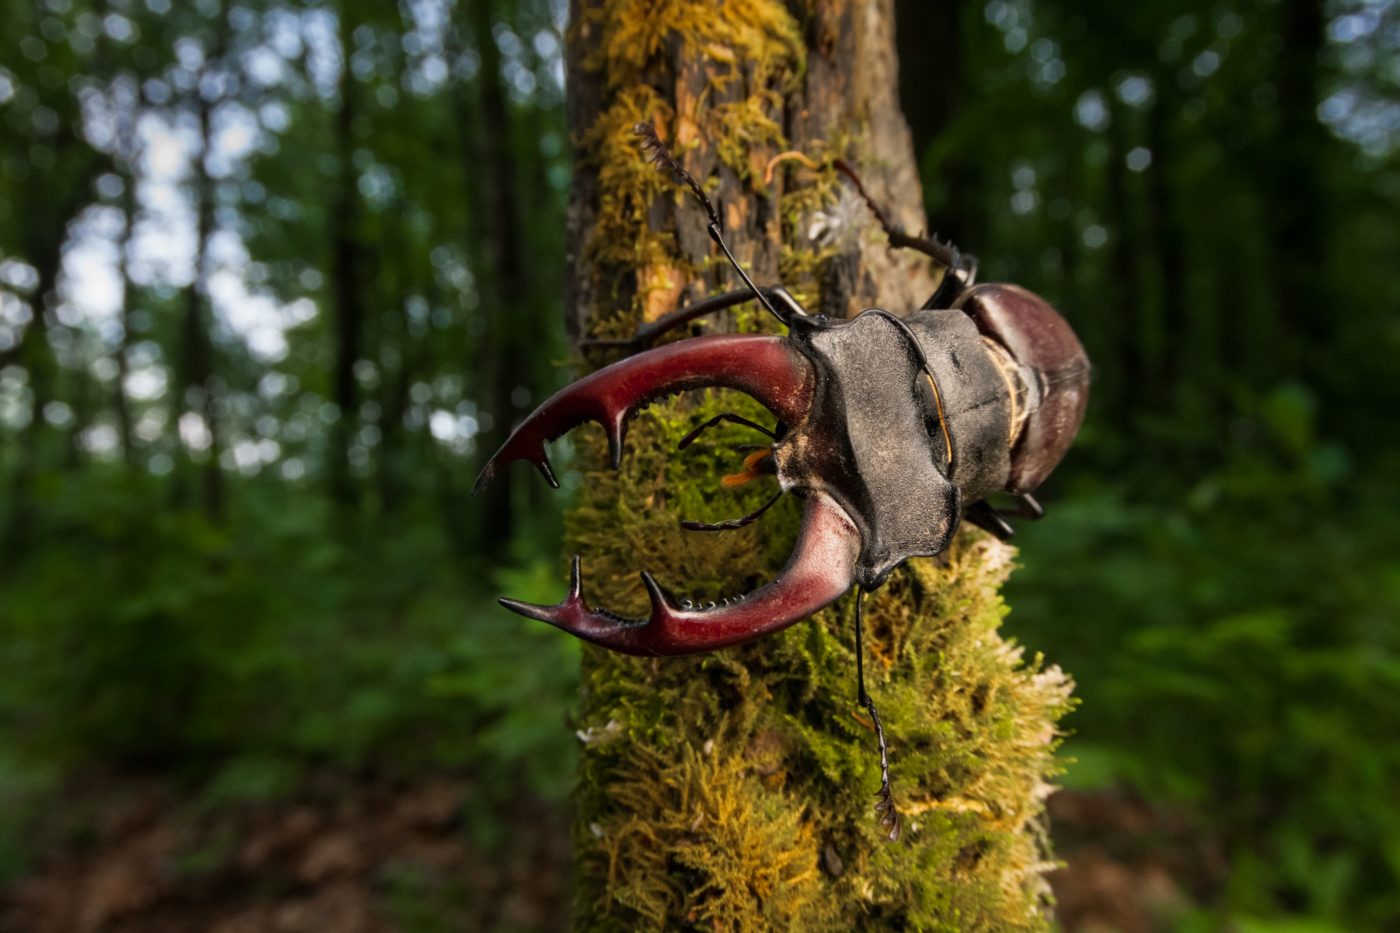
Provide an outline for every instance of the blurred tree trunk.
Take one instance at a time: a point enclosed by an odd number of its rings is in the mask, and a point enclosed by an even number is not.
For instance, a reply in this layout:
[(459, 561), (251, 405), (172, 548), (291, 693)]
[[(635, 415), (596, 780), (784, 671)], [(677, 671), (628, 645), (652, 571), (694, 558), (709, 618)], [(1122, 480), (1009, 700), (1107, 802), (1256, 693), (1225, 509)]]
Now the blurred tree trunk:
[[(110, 36), (103, 35), (97, 45), (96, 65), (100, 74), (116, 73), (120, 78), (113, 83), (114, 160), (113, 168), (122, 185), (120, 204), (122, 224), (114, 242), (117, 258), (117, 274), (119, 278), (118, 311), (119, 336), (112, 354), (117, 376), (111, 401), (116, 416), (119, 447), (124, 465), (131, 469), (135, 464), (132, 406), (127, 391), (132, 326), (130, 253), (138, 209), (136, 185), (140, 169), (141, 145), (137, 137), (136, 126), (143, 102), (142, 75), (119, 71), (113, 64), (119, 57)], [(117, 12), (115, 0), (106, 0), (100, 8), (104, 17)]]
[[(30, 414), (21, 439), (22, 461), (37, 465), (46, 405), (56, 399), (59, 366), (49, 339), (54, 312), (60, 302), (59, 281), (69, 224), (79, 217), (90, 200), (93, 181), (108, 164), (86, 145), (78, 125), (79, 117), (74, 115), (74, 125), (64, 122), (52, 139), (42, 141), (34, 150), (45, 154), (42, 162), (36, 157), (30, 183), (26, 186), (15, 213), (26, 218), (23, 256), (36, 272), (31, 304), (33, 316), (12, 353), (28, 375), (30, 391)], [(42, 171), (41, 165), (54, 166), (49, 172)]]
[[(1210, 374), (1213, 379), (1218, 373), (1218, 339), (1210, 339), (1208, 350), (1189, 361), (1183, 350), (1193, 331), (1186, 301), (1186, 235), (1172, 187), (1172, 174), (1175, 170), (1176, 151), (1170, 122), (1179, 109), (1174, 82), (1160, 76), (1153, 82), (1158, 94), (1148, 111), (1146, 145), (1153, 157), (1146, 176), (1148, 223), (1161, 280), (1159, 295), (1161, 311), (1144, 384), (1138, 384), (1137, 394), (1138, 402), (1154, 406), (1165, 412), (1178, 410), (1184, 383), (1188, 380), (1200, 381), (1204, 371), (1203, 358), (1211, 360)], [(1218, 329), (1220, 315), (1212, 315), (1209, 324)]]
[(81, 437), (92, 423), (101, 406), (92, 377), (85, 369), (68, 373), (70, 417), (62, 429), (62, 468), (76, 472), (82, 466)]
[(359, 237), (360, 213), (357, 172), (355, 165), (357, 106), (356, 81), (351, 64), (354, 52), (354, 33), (357, 23), (352, 0), (342, 0), (339, 6), (339, 35), (343, 66), (340, 75), (338, 107), (334, 116), (334, 136), (339, 172), (332, 217), (331, 288), (334, 306), (335, 354), (332, 395), (339, 414), (331, 430), (328, 475), (332, 498), (345, 514), (358, 510), (360, 490), (351, 472), (351, 449), (359, 422), (359, 390), (355, 367), (361, 356), (361, 343), (365, 317)]
[[(538, 339), (522, 323), (529, 297), (516, 160), (511, 151), (512, 129), (502, 71), (502, 58), (493, 33), (495, 5), (487, 0), (475, 0), (466, 5), (481, 64), (477, 77), (479, 125), (474, 151), (466, 152), (466, 169), (476, 178), (482, 204), (479, 214), (486, 222), (479, 243), (484, 265), (479, 287), (485, 330), (475, 342), (476, 355), (473, 361), (479, 380), (477, 400), (488, 421), (478, 441), (478, 450), (488, 455), (498, 449), (512, 430), (516, 409), (512, 396), (517, 387), (530, 384), (523, 371)], [(491, 557), (507, 556), (501, 544), (509, 540), (514, 530), (514, 477), (501, 475), (499, 489), (480, 503), (479, 552)]]
[[(1112, 318), (1116, 328), (1116, 346), (1114, 354), (1123, 373), (1139, 374), (1143, 372), (1144, 313), (1137, 296), (1143, 295), (1126, 158), (1131, 146), (1128, 123), (1131, 118), (1126, 105), (1115, 106), (1107, 135), (1108, 151), (1106, 170), (1107, 215), (1111, 232), (1110, 253)], [(1132, 423), (1139, 400), (1134, 380), (1122, 380), (1112, 401), (1114, 416), (1118, 425), (1125, 429)]]
[[(210, 150), (212, 103), (206, 79), (213, 73), (207, 62), (194, 89), (193, 102), (198, 129), (198, 147), (192, 160), (194, 208), (196, 225), (192, 280), (186, 289), (175, 356), (177, 412), (197, 416), (207, 433), (207, 446), (200, 461), (191, 455), (191, 445), (184, 443), (185, 462), (177, 473), (173, 489), (176, 506), (187, 507), (194, 499), (192, 474), (198, 471), (200, 491), (198, 495), (201, 506), (214, 521), (222, 519), (225, 503), (223, 474), (220, 464), (221, 432), (214, 372), (210, 299), (208, 289), (210, 239), (213, 231), (215, 192), (207, 161)], [(216, 48), (206, 52), (211, 63), (222, 57), (222, 39), (216, 41)]]
[(27, 549), (39, 512), (33, 499), (34, 483), (43, 462), (46, 430), (45, 408), (56, 399), (59, 367), (50, 338), (51, 317), (60, 300), (58, 288), (69, 224), (81, 213), (90, 200), (93, 182), (108, 165), (107, 160), (85, 143), (80, 128), (81, 116), (71, 112), (51, 137), (30, 139), (29, 182), (19, 186), (13, 215), (24, 218), (21, 257), (35, 269), (35, 284), (30, 301), (32, 317), (15, 346), (0, 359), (0, 366), (18, 363), (27, 374), (29, 393), (27, 421), (21, 430), (7, 495), (9, 502), (0, 533), (0, 575)]
[(418, 294), (415, 276), (416, 244), (405, 218), (408, 211), (407, 203), (400, 203), (386, 223), (391, 238), (397, 248), (391, 268), (380, 277), (388, 280), (391, 287), (384, 292), (395, 308), (395, 316), (386, 319), (379, 354), (381, 377), (380, 408), (381, 412), (377, 478), (381, 507), (385, 514), (395, 514), (401, 509), (404, 499), (404, 420), (408, 409), (413, 370), (412, 327), (408, 307)]
[[(1050, 926), (1043, 800), (1055, 767), (1056, 720), (1068, 707), (1069, 680), (997, 636), (1004, 605), (998, 593), (1014, 552), (970, 528), (940, 560), (914, 560), (867, 600), (867, 677), (891, 733), (895, 797), (906, 819), (901, 842), (887, 843), (871, 808), (879, 780), (874, 734), (856, 711), (850, 600), (786, 631), (753, 644), (692, 658), (636, 659), (586, 647), (579, 727), (584, 744), (577, 793), (578, 926), (583, 929), (1045, 929)], [(569, 329), (572, 337), (625, 334), (643, 320), (737, 282), (707, 238), (702, 214), (638, 154), (632, 125), (650, 119), (726, 217), (727, 239), (760, 284), (781, 279), (813, 310), (846, 317), (872, 304), (906, 312), (925, 300), (933, 284), (924, 261), (889, 250), (870, 217), (854, 207), (831, 166), (837, 156), (862, 165), (867, 187), (910, 230), (924, 226), (911, 142), (897, 101), (892, 0), (837, 0), (798, 8), (773, 0), (729, 4), (692, 0), (656, 7), (646, 0), (573, 0), (568, 55), (571, 132), (580, 145), (569, 213)], [(647, 567), (680, 596), (705, 599), (750, 590), (781, 568), (790, 547), (796, 512), (790, 496), (758, 524), (723, 535), (686, 534), (676, 520), (736, 515), (766, 494), (761, 485), (724, 493), (717, 474), (734, 470), (748, 436), (713, 431), (680, 456), (674, 447), (696, 418), (744, 404), (727, 394), (652, 405), (632, 422), (622, 472), (608, 470), (601, 435), (586, 428), (574, 434), (585, 473), (582, 502), (567, 518), (568, 543), (582, 556), (585, 598), (636, 617), (646, 610), (636, 571)], [(706, 328), (769, 328), (763, 314), (747, 308)], [(819, 244), (807, 238), (823, 222), (829, 233)], [(773, 157), (791, 150), (806, 156), (777, 163)]]
[(1330, 206), (1324, 178), (1328, 163), (1329, 134), (1316, 115), (1321, 99), (1320, 66), (1325, 40), (1326, 19), (1323, 0), (1285, 0), (1279, 6), (1279, 46), (1274, 77), (1277, 88), (1276, 122), (1263, 164), (1269, 217), (1268, 232), (1271, 255), (1270, 281), (1273, 285), (1279, 335), (1297, 335), (1296, 364), (1312, 374), (1327, 374), (1329, 362), (1318, 358), (1330, 335), (1331, 290), (1327, 281), (1326, 246), (1330, 238)]
[(9, 546), (17, 547), (26, 534), (30, 518), (29, 486), (42, 461), (45, 429), (44, 410), (54, 400), (58, 366), (49, 337), (50, 315), (59, 302), (58, 279), (62, 264), (62, 249), (67, 237), (68, 224), (76, 215), (86, 197), (86, 191), (48, 219), (43, 213), (27, 215), (37, 219), (26, 242), (27, 254), (37, 276), (31, 304), (32, 316), (15, 349), (14, 358), (26, 371), (30, 391), (28, 419), (20, 435), (18, 460), (13, 478), (13, 508), (7, 533), (7, 554), (15, 553)]
[(122, 226), (115, 243), (118, 257), (118, 275), (120, 279), (119, 306), (119, 319), (120, 333), (113, 354), (117, 374), (112, 399), (117, 418), (119, 441), (123, 462), (128, 468), (135, 465), (132, 407), (127, 392), (127, 381), (130, 371), (129, 353), (133, 326), (131, 305), (132, 293), (130, 273), (130, 244), (136, 221), (137, 204), (136, 195), (136, 163), (133, 133), (123, 130), (121, 147), (124, 154), (121, 174), (123, 189), (121, 208), (123, 217)]
[[(982, 5), (956, 0), (930, 3), (925, 0), (896, 0), (898, 57), (905, 66), (900, 68), (900, 94), (915, 146), (916, 162), (924, 156), (927, 148), (955, 126), (962, 116), (967, 94), (967, 78), (970, 73), (965, 25), (969, 17), (975, 22), (982, 16)], [(941, 198), (926, 198), (931, 208), (936, 207), (936, 233), (975, 253), (975, 245), (985, 240), (978, 222), (982, 211), (983, 170), (974, 146), (963, 145), (955, 147), (936, 162)]]

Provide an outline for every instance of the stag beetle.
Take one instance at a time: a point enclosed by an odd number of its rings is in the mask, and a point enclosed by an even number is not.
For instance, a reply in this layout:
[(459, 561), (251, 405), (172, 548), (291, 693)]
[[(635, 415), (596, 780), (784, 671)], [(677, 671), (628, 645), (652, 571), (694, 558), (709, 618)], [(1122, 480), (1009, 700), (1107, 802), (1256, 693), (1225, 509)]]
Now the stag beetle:
[(651, 605), (649, 618), (636, 621), (587, 604), (582, 595), (579, 557), (573, 557), (569, 595), (554, 607), (501, 599), (502, 606), (616, 651), (641, 655), (683, 655), (736, 645), (802, 621), (854, 588), (858, 702), (869, 712), (879, 743), (882, 779), (876, 807), (891, 840), (899, 838), (899, 820), (891, 793), (886, 742), (877, 709), (863, 685), (862, 598), (908, 558), (942, 553), (963, 518), (1005, 540), (1013, 532), (1004, 515), (985, 500), (995, 492), (1016, 496), (1018, 516), (1038, 519), (1044, 513), (1031, 494), (1062, 459), (1081, 424), (1087, 400), (1090, 367), (1085, 351), (1066, 321), (1043, 299), (1013, 284), (975, 284), (976, 261), (938, 239), (910, 236), (890, 221), (845, 162), (836, 163), (883, 227), (892, 246), (916, 249), (946, 269), (936, 292), (907, 318), (873, 308), (845, 321), (808, 313), (782, 286), (758, 289), (727, 247), (718, 215), (702, 188), (673, 158), (648, 124), (637, 125), (644, 153), (687, 188), (709, 215), (708, 232), (747, 286), (667, 314), (619, 344), (640, 348), (679, 324), (755, 298), (788, 329), (788, 336), (714, 335), (690, 338), (639, 353), (586, 376), (549, 398), (524, 421), (485, 465), (475, 486), (477, 493), (509, 462), (528, 459), (557, 488), (543, 444), (590, 419), (606, 430), (613, 467), (619, 466), (629, 417), (648, 402), (685, 390), (722, 386), (750, 393), (778, 419), (772, 430), (733, 413), (722, 414), (699, 425), (680, 443), (682, 448), (722, 420), (758, 430), (773, 442), (746, 460), (746, 475), (775, 474), (781, 491), (751, 515), (718, 524), (682, 522), (691, 531), (723, 531), (751, 524), (786, 491), (805, 500), (805, 513), (793, 555), (778, 579), (743, 597), (703, 608), (673, 601), (647, 572), (641, 572)]

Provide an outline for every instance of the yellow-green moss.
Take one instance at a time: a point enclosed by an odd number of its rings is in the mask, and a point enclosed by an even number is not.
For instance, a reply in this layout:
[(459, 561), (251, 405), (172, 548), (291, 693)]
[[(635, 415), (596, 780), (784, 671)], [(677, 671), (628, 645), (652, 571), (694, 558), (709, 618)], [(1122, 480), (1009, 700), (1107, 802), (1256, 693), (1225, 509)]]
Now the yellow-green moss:
[(664, 125), (671, 121), (671, 107), (650, 87), (639, 85), (624, 90), (581, 139), (582, 150), (590, 155), (590, 162), (595, 162), (599, 185), (598, 224), (589, 240), (589, 258), (593, 261), (630, 268), (672, 260), (675, 249), (673, 235), (650, 231), (645, 212), (656, 197), (676, 190), (675, 183), (642, 158), (634, 128), (638, 123), (647, 122)]
[[(702, 929), (807, 928), (820, 919), (813, 911), (821, 883), (814, 828), (801, 811), (774, 799), (744, 760), (726, 756), (717, 745), (681, 745), (668, 754), (643, 743), (630, 743), (611, 783), (611, 795), (622, 818), (592, 824), (584, 831), (596, 840), (589, 848), (589, 858), (599, 863), (584, 869), (607, 877), (608, 900), (626, 908), (625, 929), (675, 929), (678, 919)], [(684, 883), (656, 884), (657, 878), (684, 879)]]
[(584, 10), (585, 24), (600, 31), (585, 62), (585, 68), (605, 75), (609, 88), (629, 88), (635, 85), (672, 40), (680, 40), (685, 50), (702, 52), (706, 58), (724, 66), (739, 61), (755, 69), (756, 83), (763, 84), (800, 72), (806, 53), (798, 26), (783, 4), (765, 0), (606, 0)]

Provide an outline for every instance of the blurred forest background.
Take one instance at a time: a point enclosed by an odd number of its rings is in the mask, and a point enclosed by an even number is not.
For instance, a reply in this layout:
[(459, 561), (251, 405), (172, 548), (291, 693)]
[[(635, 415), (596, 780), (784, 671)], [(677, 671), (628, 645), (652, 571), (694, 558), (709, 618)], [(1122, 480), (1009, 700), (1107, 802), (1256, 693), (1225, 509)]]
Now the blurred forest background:
[[(523, 470), (478, 502), (468, 494), (477, 469), (516, 419), (569, 377), (562, 308), (563, 234), (570, 151), (562, 108), (564, 0), (2, 0), (0, 34), (0, 882), (0, 924), (76, 897), (92, 930), (168, 901), (233, 898), (241, 911), (335, 878), (369, 878), (360, 906), (407, 930), (548, 927), (567, 909), (567, 809), (578, 652), (573, 640), (497, 610), (495, 593), (553, 601), (560, 573), (558, 497)], [(982, 279), (1019, 282), (1049, 297), (1075, 325), (1096, 364), (1095, 396), (1082, 440), (1044, 492), (1051, 519), (1023, 530), (1008, 630), (1073, 673), (1080, 686), (1055, 834), (1072, 870), (1059, 882), (1066, 913), (1120, 929), (1359, 930), (1400, 928), (1400, 337), (1400, 5), (1391, 0), (899, 1), (902, 97), (921, 158), (931, 226), (981, 257)], [(441, 826), (437, 858), (393, 858), (428, 845), (364, 835), (347, 813), (406, 827)], [(286, 883), (248, 884), (259, 868), (300, 846), (310, 851)], [(119, 852), (102, 901), (92, 857)], [(327, 818), (307, 801), (358, 800)], [(1147, 897), (1146, 914), (1111, 904)]]

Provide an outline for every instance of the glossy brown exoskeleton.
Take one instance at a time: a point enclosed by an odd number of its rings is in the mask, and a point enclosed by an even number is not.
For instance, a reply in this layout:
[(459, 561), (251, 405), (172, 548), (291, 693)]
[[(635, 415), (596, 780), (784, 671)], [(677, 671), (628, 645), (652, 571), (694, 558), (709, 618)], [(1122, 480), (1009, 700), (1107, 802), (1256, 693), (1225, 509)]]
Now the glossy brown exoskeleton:
[[(523, 422), (485, 466), (476, 485), (479, 492), (506, 463), (529, 460), (557, 487), (543, 445), (588, 419), (605, 428), (614, 467), (621, 459), (628, 418), (649, 401), (684, 390), (718, 386), (745, 391), (763, 404), (778, 421), (773, 430), (729, 414), (698, 426), (681, 446), (721, 419), (744, 424), (770, 436), (766, 469), (776, 475), (780, 489), (804, 499), (805, 515), (791, 561), (777, 580), (741, 598), (703, 608), (674, 602), (646, 572), (642, 574), (652, 604), (648, 619), (627, 619), (584, 601), (579, 559), (574, 557), (569, 594), (556, 606), (538, 606), (502, 598), (503, 606), (614, 650), (639, 655), (679, 655), (724, 648), (791, 626), (856, 588), (857, 660), (860, 673), (861, 593), (880, 585), (891, 571), (910, 557), (935, 555), (945, 550), (963, 517), (1005, 539), (1012, 529), (987, 498), (1001, 492), (1017, 498), (1019, 515), (1036, 519), (1043, 513), (1031, 495), (1064, 456), (1080, 425), (1087, 400), (1090, 362), (1069, 325), (1047, 302), (1017, 285), (974, 284), (976, 264), (946, 243), (907, 235), (889, 222), (848, 167), (838, 164), (873, 210), (894, 245), (920, 250), (946, 266), (942, 283), (922, 309), (903, 317), (875, 308), (840, 322), (808, 313), (783, 287), (756, 289), (735, 261), (748, 289), (720, 295), (668, 315), (622, 343), (642, 347), (667, 330), (697, 317), (757, 297), (789, 330), (788, 336), (718, 335), (695, 337), (639, 353), (582, 378), (547, 400)], [(649, 127), (637, 128), (656, 161), (690, 188), (710, 214), (710, 235), (731, 259), (717, 216), (699, 185), (671, 158)], [(880, 805), (892, 838), (899, 832), (890, 791), (883, 730), (861, 678), (858, 699), (870, 712), (879, 735), (883, 776)], [(750, 524), (777, 496), (752, 516), (713, 525), (685, 522), (693, 530), (720, 531)]]

